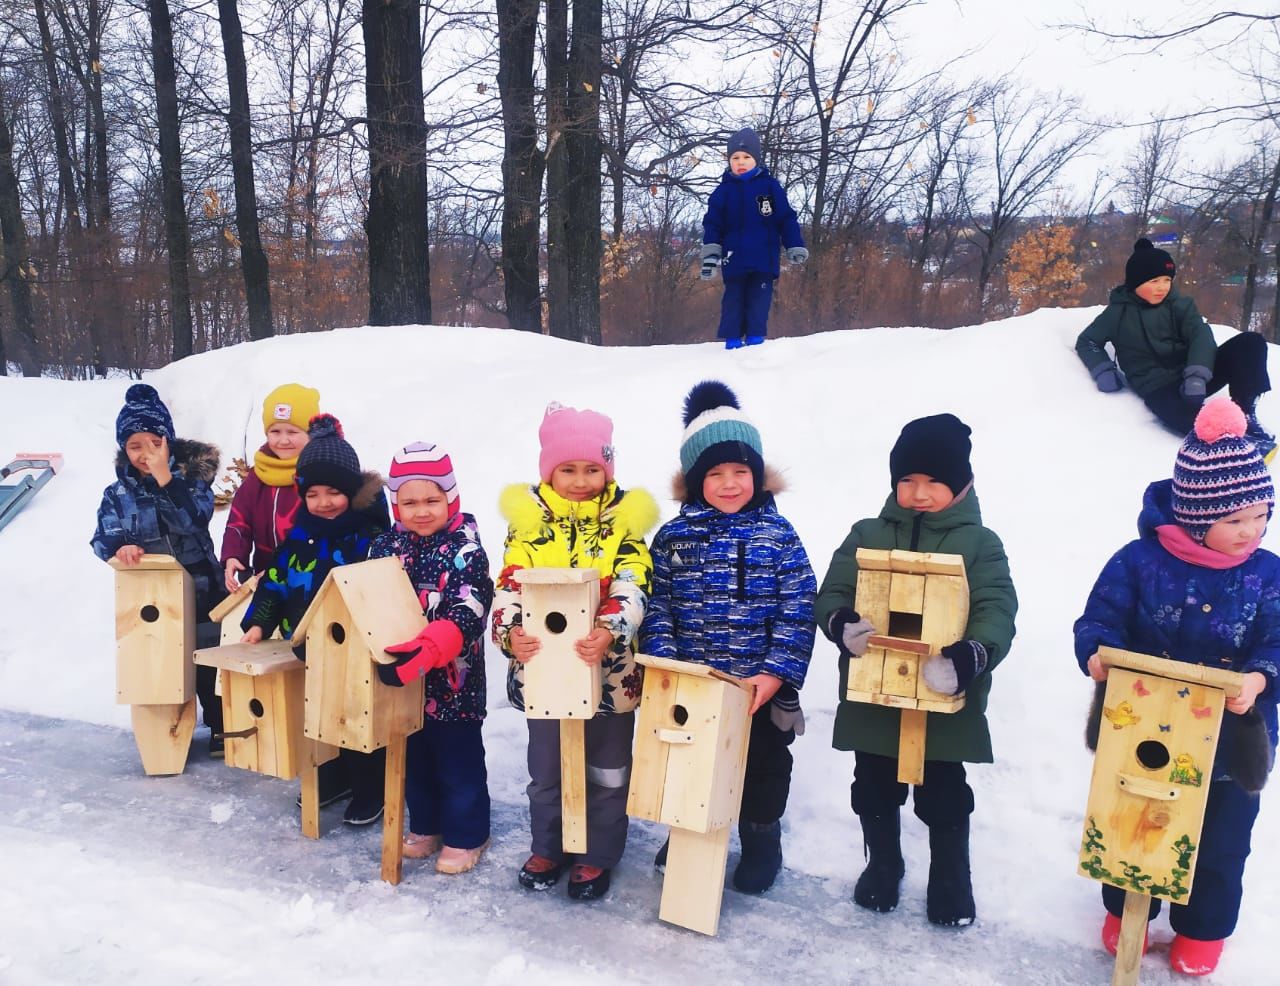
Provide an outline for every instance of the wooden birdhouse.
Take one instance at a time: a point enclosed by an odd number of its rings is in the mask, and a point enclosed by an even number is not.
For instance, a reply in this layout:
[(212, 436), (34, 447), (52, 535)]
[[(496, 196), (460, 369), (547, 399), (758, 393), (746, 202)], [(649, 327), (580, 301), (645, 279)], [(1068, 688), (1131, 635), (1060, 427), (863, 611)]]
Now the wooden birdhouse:
[(645, 669), (628, 801), (628, 814), (671, 826), (667, 865), (659, 914), (660, 919), (712, 936), (717, 932), (723, 893), (729, 834), (738, 818), (748, 747), (753, 690), (741, 680), (699, 664), (640, 655), (636, 658)]
[(1239, 694), (1244, 679), (1237, 673), (1102, 646), (1098, 652), (1103, 665), (1109, 669), (1079, 861), (1079, 873), (1127, 891), (1115, 983), (1136, 983), (1150, 896), (1184, 904), (1191, 892), (1212, 768), (1227, 697)]
[(565, 852), (582, 853), (587, 851), (586, 800), (585, 721), (594, 717), (602, 695), (601, 665), (588, 665), (579, 658), (573, 645), (593, 632), (600, 597), (599, 572), (594, 569), (551, 568), (525, 568), (515, 574), (521, 588), (522, 627), (525, 633), (538, 639), (541, 646), (535, 657), (523, 666), (523, 697), (527, 719), (560, 719), (561, 790), (562, 798), (562, 842)]
[(853, 607), (880, 632), (870, 638), (870, 647), (861, 658), (850, 661), (846, 698), (851, 701), (882, 705), (902, 709), (899, 746), (899, 782), (922, 784), (927, 713), (953, 713), (964, 707), (964, 696), (943, 695), (930, 689), (921, 671), (924, 660), (939, 653), (941, 648), (963, 638), (968, 619), (969, 597), (963, 559), (957, 555), (860, 548), (857, 552), (858, 574)]

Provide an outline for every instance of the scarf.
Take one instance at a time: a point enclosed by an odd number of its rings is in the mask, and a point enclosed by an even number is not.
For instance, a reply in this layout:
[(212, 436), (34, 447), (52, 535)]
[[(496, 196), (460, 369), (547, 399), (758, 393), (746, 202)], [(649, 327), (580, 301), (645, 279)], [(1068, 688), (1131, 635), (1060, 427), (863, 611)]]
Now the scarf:
[(1173, 556), (1190, 564), (1216, 570), (1226, 570), (1239, 566), (1249, 559), (1261, 544), (1261, 536), (1250, 545), (1248, 550), (1238, 555), (1229, 555), (1209, 548), (1195, 541), (1181, 526), (1174, 524), (1156, 526), (1157, 537), (1161, 546)]
[(280, 458), (273, 453), (265, 445), (255, 452), (253, 469), (259, 480), (265, 485), (272, 487), (285, 487), (294, 485), (297, 460), (297, 456), (289, 459)]

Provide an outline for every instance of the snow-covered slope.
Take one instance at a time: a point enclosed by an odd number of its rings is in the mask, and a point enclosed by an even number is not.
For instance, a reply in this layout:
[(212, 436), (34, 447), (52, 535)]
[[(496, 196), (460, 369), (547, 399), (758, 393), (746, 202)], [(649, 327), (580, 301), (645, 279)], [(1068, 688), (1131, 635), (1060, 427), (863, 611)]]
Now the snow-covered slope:
[[(1095, 886), (1073, 873), (1090, 764), (1080, 737), (1089, 688), (1072, 661), (1070, 627), (1106, 557), (1131, 537), (1145, 483), (1168, 475), (1177, 445), (1132, 394), (1099, 395), (1071, 349), (1091, 310), (1049, 310), (946, 333), (922, 328), (835, 332), (729, 353), (713, 345), (601, 350), (508, 331), (449, 328), (362, 328), (269, 340), (194, 357), (148, 376), (170, 406), (180, 434), (216, 442), (227, 461), (261, 442), (260, 400), (274, 385), (294, 379), (320, 388), (323, 408), (339, 415), (366, 468), (385, 469), (394, 448), (416, 439), (435, 441), (453, 452), (464, 508), (475, 513), (492, 560), (500, 559), (503, 530), (495, 504), (502, 485), (536, 475), (538, 423), (548, 400), (599, 409), (614, 417), (619, 482), (652, 491), (671, 516), (669, 481), (678, 461), (681, 398), (694, 381), (713, 376), (729, 382), (762, 432), (767, 458), (790, 482), (778, 505), (799, 531), (819, 577), (852, 521), (876, 513), (889, 489), (887, 453), (905, 421), (949, 409), (974, 427), (974, 470), (986, 521), (1005, 541), (1021, 601), (1014, 651), (996, 675), (990, 708), (997, 764), (969, 771), (978, 797), (972, 850), (980, 923), (958, 945), (927, 928), (921, 912), (928, 851), (922, 826), (905, 821), (908, 874), (900, 913), (868, 921), (847, 898), (862, 863), (861, 838), (847, 801), (853, 757), (829, 749), (836, 686), (835, 649), (820, 638), (804, 692), (810, 727), (795, 746), (796, 768), (784, 844), (789, 871), (775, 900), (737, 901), (722, 927), (721, 940), (769, 935), (788, 946), (809, 934), (795, 916), (816, 907), (850, 938), (830, 937), (831, 924), (789, 959), (802, 982), (812, 955), (842, 949), (884, 951), (883, 961), (848, 965), (850, 982), (924, 971), (928, 955), (961, 961), (984, 981), (1093, 981), (1106, 973), (1093, 956), (1101, 913)], [(62, 451), (67, 467), (0, 536), (0, 593), (6, 617), (0, 648), (0, 705), (21, 715), (0, 716), (0, 728), (29, 732), (47, 716), (127, 728), (128, 710), (113, 704), (112, 576), (87, 547), (101, 490), (112, 478), (114, 419), (128, 383), (0, 379), (0, 459), (18, 451)], [(73, 841), (120, 820), (77, 821), (81, 809), (24, 800), (40, 779), (11, 757), (0, 769), (0, 805), (27, 804), (23, 830), (0, 826), (4, 856), (25, 860), (20, 881), (0, 881), (0, 982), (22, 982), (40, 962), (72, 951), (93, 926), (19, 935), (3, 917), (71, 905), (85, 882), (117, 883), (148, 859), (135, 891), (118, 891), (120, 921), (144, 920), (139, 895), (152, 892), (191, 909), (191, 921), (173, 921), (174, 946), (227, 933), (237, 908), (219, 904), (224, 887), (215, 865), (187, 846), (181, 872), (130, 838), (115, 846), (91, 846), (59, 877), (66, 848), (41, 836), (62, 829)], [(300, 972), (322, 958), (296, 929), (337, 905), (325, 926), (378, 948), (378, 934), (353, 927), (388, 914), (412, 967), (403, 895), (436, 895), (434, 874), (413, 875), (389, 900), (378, 886), (308, 878), (309, 846), (291, 848), (266, 889), (253, 889), (245, 920), (278, 929)], [(455, 908), (480, 936), (501, 940), (501, 914), (518, 904), (513, 872), (527, 839), (522, 827), (524, 723), (503, 701), (501, 658), (491, 650), (488, 746), (491, 789), (508, 822), (471, 896), (462, 877), (425, 919), (422, 935), (442, 934)], [(563, 956), (568, 968), (610, 979), (656, 981), (653, 949), (685, 933), (653, 927), (657, 888), (648, 878), (649, 831), (636, 824), (636, 846), (618, 877), (629, 889), (599, 909), (619, 943), (585, 962), (576, 950)], [(1273, 806), (1264, 804), (1247, 879), (1244, 915), (1217, 980), (1240, 981), (1270, 968), (1266, 918), (1280, 903)], [(277, 787), (215, 764), (180, 779), (132, 783), (128, 811), (163, 804), (180, 788), (183, 813), (200, 805), (202, 779), (217, 778), (209, 798), (250, 819), (265, 818), (254, 798), (286, 799)], [(432, 953), (467, 970), (464, 980), (502, 982), (554, 967), (462, 942)], [(127, 758), (115, 771), (76, 761), (81, 794), (67, 803), (94, 806), (93, 786), (131, 777)], [(1062, 954), (1061, 964), (1008, 979), (1015, 964), (986, 954), (1020, 945), (1037, 958)], [(135, 981), (147, 963), (123, 957), (84, 981)], [(1144, 981), (1163, 982), (1164, 966), (1153, 956), (1144, 967)], [(1280, 424), (1280, 402), (1263, 398), (1263, 419)], [(195, 811), (189, 826), (217, 825), (217, 812)], [(917, 937), (926, 944), (918, 965), (906, 956)], [(230, 981), (192, 967), (196, 981)], [(830, 981), (837, 966), (826, 964), (817, 979)], [(520, 903), (521, 921), (537, 914)]]

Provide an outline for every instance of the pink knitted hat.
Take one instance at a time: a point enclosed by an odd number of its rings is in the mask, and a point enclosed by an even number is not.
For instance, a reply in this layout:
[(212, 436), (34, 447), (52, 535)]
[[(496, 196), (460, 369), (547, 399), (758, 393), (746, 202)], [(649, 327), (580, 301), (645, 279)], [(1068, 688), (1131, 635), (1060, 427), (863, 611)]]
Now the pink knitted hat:
[(1206, 402), (1196, 417), (1193, 432), (1187, 436), (1177, 454), (1172, 481), (1172, 509), (1175, 521), (1187, 531), (1195, 541), (1202, 542), (1213, 523), (1238, 511), (1257, 504), (1275, 505), (1275, 495), (1271, 474), (1255, 445), (1244, 437), (1247, 425), (1245, 414), (1233, 400), (1222, 398)]
[(539, 468), (541, 481), (547, 482), (557, 466), (565, 462), (581, 460), (597, 464), (604, 469), (607, 480), (614, 479), (615, 452), (612, 443), (612, 420), (606, 416), (593, 410), (579, 410), (553, 402), (547, 406), (539, 432), (540, 446)]

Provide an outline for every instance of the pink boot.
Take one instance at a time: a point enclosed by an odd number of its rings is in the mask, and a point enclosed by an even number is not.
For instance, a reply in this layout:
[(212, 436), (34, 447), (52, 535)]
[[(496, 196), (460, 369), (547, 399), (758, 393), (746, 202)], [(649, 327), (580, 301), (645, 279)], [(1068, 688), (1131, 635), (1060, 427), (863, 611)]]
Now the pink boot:
[(423, 835), (410, 832), (405, 835), (403, 841), (403, 855), (410, 859), (422, 859), (430, 856), (441, 849), (441, 835)]
[(1215, 971), (1223, 950), (1225, 939), (1203, 941), (1189, 938), (1177, 934), (1171, 944), (1169, 956), (1171, 966), (1175, 971), (1191, 976), (1205, 976)]
[[(1122, 919), (1108, 912), (1104, 920), (1101, 935), (1103, 946), (1112, 956), (1116, 955), (1121, 931)], [(1145, 956), (1148, 950), (1148, 936), (1144, 930), (1144, 936), (1142, 952)]]

